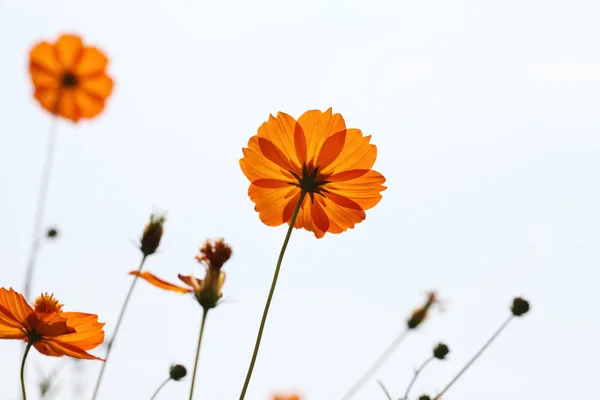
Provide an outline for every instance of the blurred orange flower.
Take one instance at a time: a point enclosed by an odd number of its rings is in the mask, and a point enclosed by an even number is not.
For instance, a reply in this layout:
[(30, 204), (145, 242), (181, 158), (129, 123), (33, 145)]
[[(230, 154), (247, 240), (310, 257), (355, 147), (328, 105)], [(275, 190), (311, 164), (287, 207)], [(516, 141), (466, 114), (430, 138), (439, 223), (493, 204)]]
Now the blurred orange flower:
[(44, 294), (38, 297), (32, 309), (22, 295), (11, 289), (0, 288), (0, 339), (18, 339), (27, 342), (33, 342), (33, 346), (42, 354), (59, 357), (64, 355), (81, 359), (103, 360), (86, 352), (100, 345), (104, 340), (104, 323), (99, 323), (97, 315), (75, 312), (62, 312), (62, 306), (52, 295)]
[(159, 288), (182, 294), (189, 293), (193, 293), (200, 304), (206, 308), (214, 308), (222, 296), (222, 288), (226, 277), (225, 272), (221, 271), (223, 264), (231, 257), (232, 249), (225, 243), (223, 239), (207, 240), (200, 250), (200, 255), (196, 256), (196, 260), (206, 266), (205, 277), (203, 280), (198, 279), (191, 275), (184, 275), (178, 274), (178, 278), (188, 286), (186, 287), (179, 286), (168, 282), (147, 271), (142, 272), (136, 271), (132, 271), (128, 274), (138, 277)]
[(292, 396), (276, 396), (272, 399), (275, 400), (301, 400), (300, 396), (294, 395)]
[(243, 157), (240, 161), (241, 169), (251, 183), (248, 193), (262, 222), (270, 226), (278, 226), (284, 223), (289, 224), (302, 192), (306, 194), (294, 228), (303, 228), (314, 233), (317, 238), (323, 237), (325, 233), (342, 233), (365, 219), (365, 211), (373, 207), (380, 201), (385, 179), (383, 175), (371, 169), (377, 157), (377, 147), (369, 143), (371, 136), (364, 136), (359, 129), (347, 129), (343, 118), (339, 113), (333, 114), (331, 108), (324, 112), (313, 110), (307, 111), (297, 121), (288, 114), (280, 112), (261, 125), (257, 134), (249, 140), (248, 147), (243, 149)]
[(35, 45), (30, 52), (29, 70), (35, 91), (34, 96), (45, 110), (51, 113), (76, 122), (83, 118), (92, 118), (101, 113), (113, 88), (113, 80), (107, 75), (106, 70), (108, 59), (98, 48), (85, 46), (79, 36), (68, 34), (62, 34), (55, 43), (41, 42)]

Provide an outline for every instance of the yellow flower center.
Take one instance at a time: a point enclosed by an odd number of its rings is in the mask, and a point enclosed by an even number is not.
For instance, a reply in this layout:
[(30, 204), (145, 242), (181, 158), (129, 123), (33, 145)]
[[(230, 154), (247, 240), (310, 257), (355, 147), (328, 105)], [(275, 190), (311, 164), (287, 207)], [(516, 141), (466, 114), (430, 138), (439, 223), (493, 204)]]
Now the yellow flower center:
[(59, 304), (58, 300), (53, 297), (53, 294), (44, 293), (38, 297), (35, 301), (34, 306), (34, 311), (37, 313), (58, 313), (62, 312), (62, 304)]

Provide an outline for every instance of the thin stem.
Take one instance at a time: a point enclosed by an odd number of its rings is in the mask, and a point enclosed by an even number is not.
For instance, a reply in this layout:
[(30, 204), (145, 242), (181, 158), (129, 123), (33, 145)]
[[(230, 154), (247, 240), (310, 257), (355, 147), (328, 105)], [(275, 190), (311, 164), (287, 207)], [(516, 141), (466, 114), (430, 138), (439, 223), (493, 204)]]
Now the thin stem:
[(384, 392), (388, 400), (392, 400), (392, 398), (390, 394), (386, 388), (381, 381), (378, 381), (378, 383)]
[(303, 201), (306, 195), (306, 192), (302, 191), (300, 197), (290, 221), (289, 225), (279, 256), (275, 270), (272, 282), (263, 313), (255, 344), (253, 353), (242, 391), (240, 395), (240, 400), (244, 400), (250, 381), (258, 354), (266, 321), (280, 271), (281, 266), (288, 243)]
[(200, 352), (201, 345), (206, 321), (209, 309), (208, 308), (204, 308), (200, 330), (198, 340), (194, 367), (191, 385), (190, 389), (189, 400), (192, 400), (193, 396), (195, 383), (198, 364)]
[[(99, 392), (100, 387), (107, 363), (108, 363), (112, 348), (122, 322), (124, 317), (125, 312), (138, 279), (138, 276), (135, 276), (131, 284), (120, 312), (115, 328), (115, 330), (110, 341), (109, 342), (106, 354), (104, 358), (106, 360), (102, 364), (99, 375), (97, 379), (93, 395), (91, 400), (95, 400)], [(142, 270), (147, 257), (148, 256), (144, 255), (141, 261), (137, 272), (140, 273)]]
[(152, 396), (150, 400), (154, 400), (166, 384), (170, 382), (171, 378), (172, 377), (168, 377), (156, 390)]
[(400, 333), (394, 340), (385, 350), (379, 358), (351, 388), (348, 391), (342, 398), (342, 400), (348, 400), (354, 396), (359, 390), (372, 376), (383, 364), (402, 342), (407, 336), (411, 329), (406, 329)]
[(424, 361), (422, 365), (416, 370), (415, 371), (412, 379), (409, 384), (407, 388), (404, 396), (403, 399), (406, 400), (408, 399), (409, 393), (416, 380), (421, 371), (436, 357), (432, 356), (425, 361)]
[(25, 298), (29, 298), (31, 289), (31, 285), (35, 269), (37, 255), (41, 244), (45, 210), (48, 195), (51, 173), (53, 165), (57, 136), (58, 119), (55, 115), (51, 121), (47, 138), (45, 158), (42, 169), (42, 176), (39, 189), (35, 214), (32, 238), (32, 242), (26, 270), (24, 288), (23, 294)]
[(439, 400), (442, 395), (449, 389), (478, 358), (500, 334), (512, 320), (514, 316), (511, 314), (507, 320), (503, 323), (491, 337), (477, 353), (473, 357), (446, 386), (433, 400)]
[(20, 373), (21, 385), (23, 400), (27, 399), (26, 391), (24, 377), (24, 372), (26, 359), (31, 348), (33, 344), (33, 341), (29, 340), (27, 343), (23, 357), (21, 365)]

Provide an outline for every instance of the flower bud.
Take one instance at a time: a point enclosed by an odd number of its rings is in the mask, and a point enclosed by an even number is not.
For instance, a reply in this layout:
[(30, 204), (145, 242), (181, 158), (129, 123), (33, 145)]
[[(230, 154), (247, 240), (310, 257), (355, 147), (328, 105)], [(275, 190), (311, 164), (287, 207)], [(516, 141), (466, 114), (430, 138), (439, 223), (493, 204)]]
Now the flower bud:
[(46, 235), (48, 238), (53, 239), (57, 237), (58, 235), (58, 230), (54, 227), (52, 227), (47, 230)]
[(187, 373), (187, 372), (186, 368), (182, 365), (178, 364), (176, 365), (172, 365), (169, 372), (171, 379), (177, 381), (185, 377)]
[(414, 329), (420, 325), (426, 318), (428, 314), (429, 310), (434, 304), (438, 304), (439, 300), (436, 292), (432, 291), (427, 293), (428, 297), (424, 305), (414, 310), (410, 317), (407, 321), (407, 327), (410, 329)]
[(529, 302), (524, 299), (520, 297), (516, 297), (513, 301), (511, 309), (512, 314), (519, 317), (527, 313), (530, 309), (530, 307)]
[(140, 249), (145, 257), (155, 253), (160, 243), (163, 233), (163, 225), (166, 219), (165, 214), (152, 214), (150, 218), (150, 222), (146, 226), (143, 233), (140, 243)]
[(443, 344), (444, 343), (440, 343), (434, 348), (433, 353), (434, 357), (440, 360), (444, 360), (446, 356), (450, 351), (447, 345)]
[(426, 395), (421, 395), (419, 398), (419, 400), (431, 400), (430, 396)]

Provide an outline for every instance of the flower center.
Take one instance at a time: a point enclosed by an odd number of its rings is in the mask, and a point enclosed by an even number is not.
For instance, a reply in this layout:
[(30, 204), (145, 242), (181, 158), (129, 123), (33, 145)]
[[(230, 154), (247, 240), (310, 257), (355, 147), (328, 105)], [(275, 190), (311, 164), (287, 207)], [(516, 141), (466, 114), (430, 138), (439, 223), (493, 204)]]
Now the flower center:
[(61, 81), (61, 86), (64, 88), (71, 88), (77, 85), (77, 77), (73, 74), (69, 72), (67, 72), (63, 74)]
[(300, 188), (304, 192), (309, 194), (313, 203), (314, 201), (314, 193), (325, 197), (323, 193), (329, 193), (323, 186), (330, 182), (326, 180), (320, 175), (318, 171), (319, 167), (318, 166), (313, 169), (312, 167), (308, 167), (305, 162), (302, 167), (302, 176), (301, 176), (293, 171), (288, 171), (297, 179), (298, 183), (289, 183)]
[(46, 293), (44, 293), (35, 300), (34, 307), (34, 311), (37, 313), (62, 313), (62, 304), (59, 304), (58, 300), (53, 297), (53, 294), (49, 295)]

